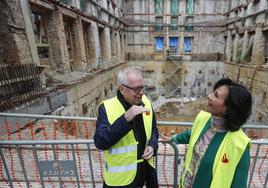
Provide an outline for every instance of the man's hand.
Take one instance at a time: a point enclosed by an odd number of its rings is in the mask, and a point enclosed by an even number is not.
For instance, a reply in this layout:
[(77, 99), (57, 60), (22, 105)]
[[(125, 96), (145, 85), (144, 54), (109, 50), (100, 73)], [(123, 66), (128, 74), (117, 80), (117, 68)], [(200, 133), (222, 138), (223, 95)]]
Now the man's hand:
[(142, 107), (144, 106), (139, 106), (133, 105), (129, 110), (125, 112), (125, 115), (124, 115), (126, 119), (128, 122), (132, 121), (135, 117), (136, 115), (146, 112), (150, 112), (149, 109)]
[(153, 147), (149, 146), (148, 145), (145, 149), (144, 154), (143, 152), (142, 158), (147, 160), (153, 157), (154, 153), (154, 151)]

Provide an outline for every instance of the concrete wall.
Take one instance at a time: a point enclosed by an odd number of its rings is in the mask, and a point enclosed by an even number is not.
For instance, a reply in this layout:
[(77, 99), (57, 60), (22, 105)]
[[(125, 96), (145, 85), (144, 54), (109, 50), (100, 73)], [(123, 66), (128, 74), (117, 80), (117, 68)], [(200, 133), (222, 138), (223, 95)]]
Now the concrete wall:
[(0, 18), (1, 16), (0, 23), (1, 27), (0, 32), (0, 65), (7, 65), (22, 64), (33, 63), (33, 59), (31, 55), (30, 47), (28, 41), (26, 31), (26, 26), (23, 17), (22, 11), (19, 3), (15, 0), (4, 0), (0, 2)]
[[(180, 37), (180, 47), (177, 55), (187, 56), (186, 59), (192, 54), (206, 55), (211, 54), (211, 55), (219, 53), (224, 55), (224, 45), (225, 45), (223, 32), (225, 27), (207, 27), (211, 21), (218, 22), (214, 20), (222, 20), (224, 17), (226, 3), (225, 1), (199, 0), (195, 1), (194, 8), (194, 14), (189, 17), (193, 23), (199, 23), (198, 26), (195, 26), (192, 32), (187, 32), (184, 27), (186, 24), (186, 13), (186, 1), (179, 1), (178, 10), (178, 14), (175, 15), (178, 19), (178, 30), (174, 31), (170, 29), (171, 19), (174, 15), (171, 15), (170, 8), (170, 1), (163, 1), (163, 13), (159, 15), (155, 15), (155, 1), (139, 0), (132, 1), (128, 0), (125, 5), (125, 8), (127, 13), (125, 17), (128, 19), (131, 26), (128, 27), (128, 32), (127, 36), (128, 40), (128, 50), (129, 56), (133, 59), (157, 59), (156, 57), (162, 57), (162, 59), (166, 59), (166, 52), (169, 48), (169, 36), (175, 36)], [(159, 56), (159, 52), (155, 52), (154, 39), (158, 36), (164, 36), (164, 49), (161, 56)], [(192, 37), (192, 52), (185, 54), (183, 46), (184, 37)], [(155, 31), (156, 21), (156, 17), (160, 16), (163, 20), (163, 30), (159, 32)]]
[(184, 61), (182, 64), (182, 86), (181, 95), (187, 97), (197, 97), (206, 96), (210, 93), (212, 92), (212, 87), (218, 79), (222, 77), (224, 75), (223, 68), (223, 64), (219, 62), (210, 62), (208, 61), (204, 62), (198, 61), (190, 62)]
[(253, 66), (243, 65), (239, 65), (231, 63), (215, 62), (183, 62), (181, 74), (182, 78), (182, 82), (181, 84), (182, 88), (181, 92), (181, 96), (192, 97), (201, 97), (206, 96), (212, 91), (212, 87), (216, 81), (223, 77), (228, 77), (242, 84), (248, 88), (251, 92), (253, 97), (253, 106), (252, 115), (250, 121), (251, 123), (267, 124), (268, 120), (268, 98), (267, 94), (268, 90), (268, 73), (267, 69), (263, 68), (257, 68)]
[[(250, 123), (263, 124), (268, 124), (268, 98), (267, 94), (268, 90), (268, 73), (267, 69), (263, 68), (240, 64), (209, 61), (183, 61), (177, 65), (172, 62), (164, 61), (130, 61), (128, 66), (138, 66), (142, 68), (146, 86), (154, 86), (153, 89), (145, 91), (153, 101), (157, 100), (159, 96), (180, 98), (181, 97), (207, 97), (208, 94), (212, 92), (214, 84), (222, 77), (228, 77), (244, 85), (251, 91), (253, 98), (253, 108), (251, 117), (249, 121)], [(180, 92), (175, 95), (170, 95), (173, 90), (180, 85)], [(182, 68), (176, 71), (177, 66)]]
[[(116, 79), (118, 71), (127, 65), (121, 65), (105, 71), (102, 71), (98, 73), (86, 78), (81, 83), (77, 84), (70, 88), (67, 92), (67, 97), (68, 103), (61, 113), (64, 115), (68, 114), (76, 116), (81, 115), (79, 116), (84, 116), (95, 117), (97, 114), (97, 108), (100, 103), (104, 100), (115, 96), (118, 87), (116, 83)], [(88, 112), (84, 114), (82, 105), (86, 106)]]
[(233, 0), (231, 3), (231, 9), (226, 13), (226, 17), (232, 19), (236, 18), (236, 20), (228, 24), (227, 25), (225, 33), (226, 40), (225, 53), (226, 51), (225, 57), (227, 61), (232, 61), (238, 63), (249, 64), (257, 66), (267, 67), (267, 56), (265, 51), (267, 38), (266, 39), (267, 23), (267, 16), (266, 11), (268, 7), (267, 1), (261, 0), (257, 3), (242, 1), (239, 3)]
[[(42, 78), (43, 86), (40, 92), (41, 98), (50, 92), (60, 89), (69, 89), (74, 82), (83, 87), (85, 77), (89, 79), (93, 75), (99, 71), (104, 69), (111, 70), (125, 61), (125, 50), (121, 50), (125, 45), (125, 34), (124, 29), (125, 25), (122, 21), (123, 13), (123, 0), (105, 2), (92, 0), (86, 1), (85, 7), (80, 7), (80, 2), (77, 0), (69, 1), (71, 4), (65, 4), (59, 1), (27, 0), (23, 0), (19, 1), (15, 0), (5, 1), (0, 1), (0, 22), (1, 26), (0, 33), (0, 66), (33, 63), (38, 64), (38, 74), (43, 70)], [(117, 35), (114, 40), (116, 47), (115, 58), (112, 58), (110, 30), (113, 30)], [(24, 98), (25, 102), (33, 100), (33, 94), (31, 93)], [(5, 88), (5, 84), (10, 80), (1, 80), (1, 89)], [(40, 51), (44, 51), (44, 49), (48, 49), (46, 53), (48, 57), (44, 57)], [(79, 100), (85, 95), (82, 94), (71, 100)], [(102, 38), (100, 38), (99, 28), (103, 28)], [(105, 96), (109, 95), (108, 85), (105, 91)], [(88, 83), (97, 85), (99, 81)], [(19, 79), (17, 87), (21, 87)], [(103, 48), (101, 55), (101, 43)], [(25, 77), (30, 76), (25, 73)], [(96, 10), (95, 13), (90, 10)], [(108, 78), (109, 81), (114, 79)], [(116, 2), (120, 3), (117, 6)], [(89, 85), (84, 87), (90, 87)]]
[(267, 125), (268, 119), (268, 99), (267, 95), (268, 87), (268, 73), (267, 69), (251, 67), (243, 65), (225, 64), (224, 65), (223, 70), (225, 75), (235, 80), (237, 80), (247, 87), (250, 88), (253, 96), (253, 108), (251, 121), (259, 123), (266, 123)]

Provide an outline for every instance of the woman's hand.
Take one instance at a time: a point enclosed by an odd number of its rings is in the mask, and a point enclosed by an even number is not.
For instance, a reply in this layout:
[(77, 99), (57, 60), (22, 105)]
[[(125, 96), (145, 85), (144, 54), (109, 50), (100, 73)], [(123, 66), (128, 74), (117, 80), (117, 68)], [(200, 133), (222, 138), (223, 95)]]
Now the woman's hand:
[(167, 136), (161, 135), (160, 137), (160, 141), (171, 142), (172, 142), (172, 137), (171, 136)]

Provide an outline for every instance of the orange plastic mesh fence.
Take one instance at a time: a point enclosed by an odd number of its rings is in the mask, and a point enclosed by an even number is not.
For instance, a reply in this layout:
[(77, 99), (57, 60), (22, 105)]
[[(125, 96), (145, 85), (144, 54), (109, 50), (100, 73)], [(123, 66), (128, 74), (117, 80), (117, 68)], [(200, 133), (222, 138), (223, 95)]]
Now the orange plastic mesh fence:
[[(0, 140), (16, 140), (20, 141), (31, 140), (67, 140), (71, 142), (67, 144), (21, 145), (0, 145), (1, 152), (0, 163), (0, 187), (11, 187), (9, 180), (11, 180), (14, 187), (27, 187), (27, 183), (31, 187), (42, 187), (42, 185), (55, 188), (60, 186), (65, 187), (101, 187), (103, 180), (103, 170), (104, 166), (103, 161), (103, 152), (96, 149), (93, 143), (83, 144), (72, 144), (72, 140), (83, 139), (89, 140), (93, 137), (95, 129), (95, 122), (72, 120), (41, 120), (37, 122), (33, 122), (22, 128), (18, 122), (16, 123), (17, 131), (12, 132), (9, 124), (5, 120), (3, 127), (5, 130), (6, 134), (1, 136)], [(169, 144), (159, 144), (159, 151), (155, 160), (157, 167), (158, 178), (160, 187), (173, 187), (175, 157), (179, 158), (179, 172), (181, 172), (183, 164), (183, 156), (188, 146), (182, 145), (178, 146), (179, 152), (179, 156), (175, 156), (173, 149)], [(251, 163), (249, 176), (253, 175), (250, 187), (262, 188), (267, 180), (268, 168), (268, 145), (263, 145), (259, 146), (259, 151), (257, 154), (257, 145), (253, 145), (251, 151)], [(54, 176), (42, 177), (40, 174), (40, 166), (39, 161), (74, 161), (74, 165), (78, 176)], [(168, 129), (164, 128), (164, 134), (168, 134)], [(254, 168), (255, 157), (258, 157)]]

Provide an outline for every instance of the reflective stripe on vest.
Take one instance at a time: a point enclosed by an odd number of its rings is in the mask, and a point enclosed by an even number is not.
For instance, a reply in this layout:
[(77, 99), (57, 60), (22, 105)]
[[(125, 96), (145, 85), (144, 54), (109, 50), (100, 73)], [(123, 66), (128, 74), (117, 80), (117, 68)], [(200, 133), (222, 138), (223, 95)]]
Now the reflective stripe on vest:
[(132, 164), (124, 166), (117, 166), (111, 167), (107, 166), (106, 168), (109, 173), (120, 172), (125, 172), (131, 170), (135, 170), (137, 168), (137, 164), (135, 163), (133, 164)]
[[(222, 185), (226, 185), (226, 187), (230, 187), (232, 182), (236, 167), (238, 164), (250, 140), (245, 134), (242, 130), (239, 130), (234, 132), (227, 132), (216, 154), (213, 166), (213, 178), (211, 183), (210, 188), (218, 188), (222, 186)], [(184, 170), (182, 174), (180, 183), (179, 187), (184, 188), (184, 182), (187, 171), (189, 171), (189, 166), (192, 159), (193, 151), (195, 145), (199, 137), (207, 122), (211, 118), (211, 114), (207, 112), (201, 111), (197, 116), (194, 122), (188, 148), (187, 150), (185, 163), (184, 166)], [(221, 160), (228, 156), (229, 159), (228, 164)], [(232, 156), (231, 159), (229, 157)]]
[(110, 148), (109, 151), (110, 154), (118, 154), (130, 152), (135, 151), (137, 151), (137, 145), (135, 144), (136, 145), (125, 146), (117, 148)]
[(136, 170), (137, 166), (138, 161), (139, 162), (141, 162), (144, 160), (140, 159), (142, 160), (139, 160), (136, 162), (132, 164), (123, 166), (117, 166), (109, 167), (107, 163), (105, 163), (105, 166), (108, 172), (110, 173), (121, 172), (125, 172), (131, 170)]
[[(104, 169), (104, 179), (106, 184), (110, 186), (124, 186), (130, 184), (134, 179), (136, 175), (137, 163), (143, 161), (143, 159), (137, 161), (137, 143), (133, 131), (131, 130), (113, 146), (107, 150), (104, 151), (105, 168)], [(107, 100), (103, 102), (106, 112), (109, 124), (113, 124), (117, 119), (125, 113), (125, 109), (117, 98), (118, 97), (114, 97), (114, 98)], [(150, 139), (152, 132), (152, 111), (151, 104), (147, 97), (143, 96), (142, 100), (146, 108), (150, 109), (150, 115), (144, 115), (146, 113), (143, 113), (143, 122), (145, 128), (146, 138), (147, 144)], [(148, 163), (152, 164), (151, 159)]]

